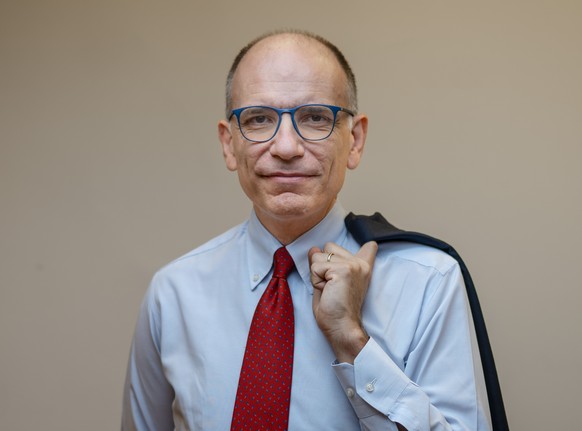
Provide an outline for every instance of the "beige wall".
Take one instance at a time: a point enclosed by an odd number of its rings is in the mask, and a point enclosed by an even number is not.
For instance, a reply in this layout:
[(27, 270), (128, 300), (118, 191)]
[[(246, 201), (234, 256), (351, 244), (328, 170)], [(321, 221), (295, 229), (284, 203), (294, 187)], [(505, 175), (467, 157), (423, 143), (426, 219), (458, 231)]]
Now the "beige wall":
[(215, 134), (216, 122), (222, 116), (223, 82), (231, 58), (244, 42), (264, 31), (283, 26), (314, 30), (336, 42), (350, 58), (360, 83), (360, 107), (370, 115), (371, 129), (363, 165), (350, 175), (341, 199), (348, 209), (364, 214), (378, 209), (399, 226), (431, 233), (454, 243), (472, 269), (485, 311), (512, 430), (578, 429), (582, 355), (580, 332), (582, 213), (582, 3), (574, 1), (379, 1), (375, 2), (259, 1), (51, 1), (3, 0), (0, 11), (0, 430), (105, 430), (118, 428), (122, 385), (130, 339), (138, 307), (151, 275), (158, 267), (247, 217), (250, 206), (239, 190), (236, 177), (224, 168)]

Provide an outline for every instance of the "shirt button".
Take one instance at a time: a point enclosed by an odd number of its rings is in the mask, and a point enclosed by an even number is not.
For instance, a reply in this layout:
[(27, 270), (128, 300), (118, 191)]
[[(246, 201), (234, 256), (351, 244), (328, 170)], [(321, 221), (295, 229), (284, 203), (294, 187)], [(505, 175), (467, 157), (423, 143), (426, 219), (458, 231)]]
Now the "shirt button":
[(255, 282), (259, 280), (259, 274), (254, 274), (253, 277), (253, 282)]
[(375, 387), (373, 383), (368, 383), (366, 386), (366, 391), (370, 393), (374, 391)]
[(353, 388), (349, 387), (346, 390), (346, 394), (350, 399), (354, 397), (355, 396), (355, 392)]

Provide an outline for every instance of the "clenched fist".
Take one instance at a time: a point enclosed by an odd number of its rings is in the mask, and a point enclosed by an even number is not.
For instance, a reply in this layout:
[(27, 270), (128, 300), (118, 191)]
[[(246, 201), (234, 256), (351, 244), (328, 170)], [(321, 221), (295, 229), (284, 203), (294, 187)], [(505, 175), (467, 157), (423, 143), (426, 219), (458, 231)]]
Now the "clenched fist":
[(333, 243), (326, 243), (323, 250), (317, 247), (311, 248), (308, 253), (311, 272), (311, 282), (314, 288), (313, 303), (313, 312), (318, 325), (332, 347), (338, 361), (352, 363), (369, 338), (363, 328), (361, 318), (361, 310), (369, 284), (378, 247), (375, 242), (368, 242), (354, 255), (338, 245)]

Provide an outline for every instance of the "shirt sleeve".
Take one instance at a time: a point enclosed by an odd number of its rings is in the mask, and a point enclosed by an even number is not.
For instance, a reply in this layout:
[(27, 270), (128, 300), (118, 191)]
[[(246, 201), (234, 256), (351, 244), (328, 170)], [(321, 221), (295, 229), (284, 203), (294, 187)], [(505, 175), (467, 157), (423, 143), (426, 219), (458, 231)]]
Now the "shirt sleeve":
[(121, 427), (122, 431), (159, 431), (174, 430), (172, 407), (174, 393), (172, 388), (165, 377), (160, 352), (159, 304), (155, 297), (155, 277), (141, 307), (131, 348), (125, 383), (123, 401), (122, 423)]
[(459, 430), (482, 431), (491, 429), (485, 384), (471, 316), (466, 297), (466, 292), (459, 268), (456, 264), (443, 276), (437, 289), (425, 303), (416, 328), (409, 353), (404, 362), (404, 369), (400, 368), (380, 346), (378, 340), (371, 338), (356, 358), (353, 365), (345, 363), (332, 365), (334, 370), (359, 420), (363, 430), (397, 430), (395, 423), (400, 423), (409, 431), (424, 431)]

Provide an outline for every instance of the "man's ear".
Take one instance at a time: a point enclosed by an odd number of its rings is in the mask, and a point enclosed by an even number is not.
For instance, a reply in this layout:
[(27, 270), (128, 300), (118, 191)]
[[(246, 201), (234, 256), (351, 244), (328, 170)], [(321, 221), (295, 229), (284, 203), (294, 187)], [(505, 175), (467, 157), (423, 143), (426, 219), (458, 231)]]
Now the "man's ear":
[(366, 140), (368, 125), (368, 117), (364, 114), (358, 114), (353, 119), (353, 123), (351, 131), (351, 137), (352, 141), (348, 158), (347, 168), (354, 169), (359, 165), (363, 152)]
[(223, 155), (227, 169), (231, 171), (236, 171), (237, 167), (237, 163), (233, 146), (233, 137), (230, 128), (230, 123), (225, 120), (221, 120), (218, 124), (218, 136), (222, 147)]

